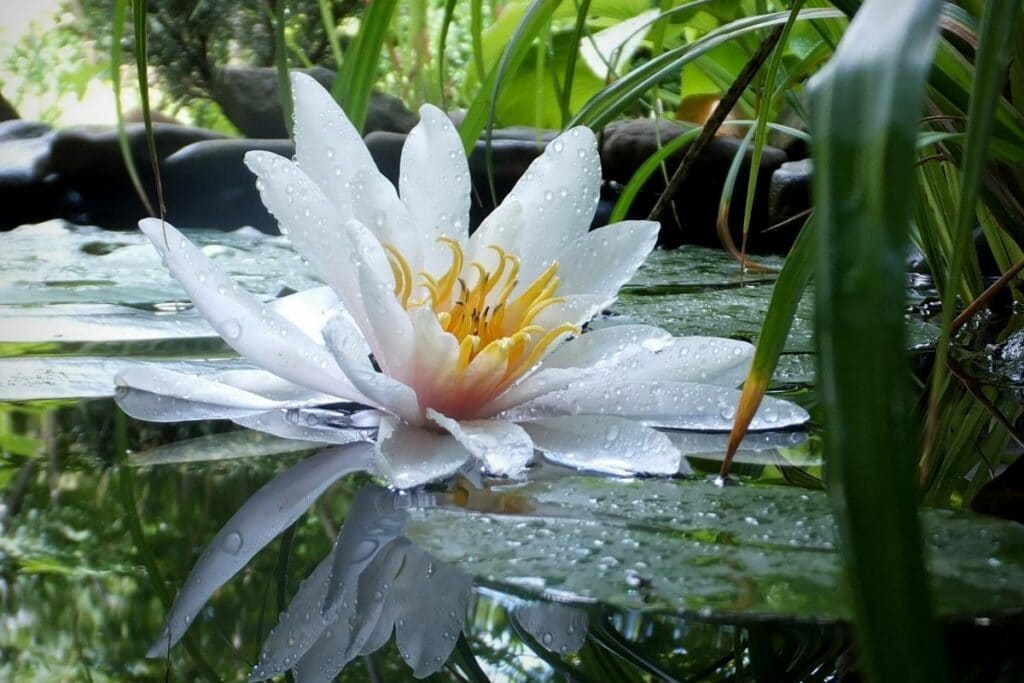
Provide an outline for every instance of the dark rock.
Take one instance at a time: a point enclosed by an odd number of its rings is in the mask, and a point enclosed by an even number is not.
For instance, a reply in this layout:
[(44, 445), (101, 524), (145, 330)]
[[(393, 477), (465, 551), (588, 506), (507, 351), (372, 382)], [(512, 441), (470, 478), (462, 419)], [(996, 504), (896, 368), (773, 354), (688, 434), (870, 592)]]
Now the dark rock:
[(249, 225), (269, 234), (279, 234), (277, 222), (264, 207), (255, 186), (255, 177), (243, 163), (244, 155), (251, 150), (266, 150), (288, 157), (294, 155), (294, 145), (288, 140), (225, 139), (196, 142), (178, 151), (162, 162), (161, 169), (168, 220), (179, 227), (217, 228), (227, 230)]
[(771, 225), (777, 225), (811, 208), (811, 187), (813, 168), (813, 162), (810, 158), (797, 161), (789, 161), (782, 164), (771, 174), (768, 205), (768, 220)]
[(974, 511), (1024, 523), (1024, 457), (1018, 457), (1013, 463), (981, 488), (971, 501), (970, 507)]
[[(276, 68), (265, 67), (230, 66), (218, 70), (212, 86), (212, 94), (224, 113), (243, 135), (252, 138), (288, 138), (280, 101)], [(363, 132), (384, 131), (406, 133), (418, 122), (418, 116), (407, 109), (400, 99), (375, 91), (372, 95)], [(312, 76), (326, 88), (331, 88), (335, 75), (333, 71), (320, 67), (301, 70)]]
[(19, 225), (44, 221), (53, 217), (58, 195), (56, 187), (48, 178), (51, 144), (56, 134), (45, 124), (18, 120), (12, 120), (0, 123), (0, 205), (3, 209), (0, 213), (0, 230), (13, 228)]
[(19, 119), (20, 117), (13, 105), (0, 93), (0, 122)]
[[(660, 245), (670, 247), (686, 244), (722, 246), (715, 228), (722, 191), (729, 169), (742, 144), (740, 140), (720, 136), (714, 138), (695, 161), (686, 179), (673, 197), (673, 203), (661, 218)], [(684, 132), (684, 128), (663, 120), (636, 119), (608, 125), (602, 134), (601, 155), (605, 179), (626, 184), (637, 170), (657, 149)], [(787, 158), (781, 150), (766, 145), (762, 151), (747, 247), (750, 252), (785, 252), (791, 244), (799, 226), (784, 230), (767, 230), (771, 225), (768, 215), (768, 197), (771, 175)], [(738, 245), (742, 238), (743, 207), (752, 154), (748, 147), (745, 153), (734, 189), (729, 225), (734, 240)], [(667, 185), (664, 176), (657, 172), (644, 185), (627, 214), (629, 218), (646, 218)], [(665, 161), (669, 177), (679, 165), (686, 151), (686, 145)]]
[[(59, 131), (53, 145), (51, 166), (53, 171), (65, 176), (72, 176), (79, 173), (113, 175), (120, 176), (125, 174), (117, 129), (109, 127), (75, 127)], [(155, 123), (153, 127), (155, 146), (158, 159), (163, 159), (184, 147), (200, 140), (221, 139), (226, 136), (205, 129), (169, 124)], [(143, 124), (129, 124), (126, 129), (130, 149), (140, 171), (150, 164), (145, 128)]]
[[(136, 222), (148, 214), (131, 183), (122, 157), (116, 128), (82, 128), (61, 130), (54, 139), (50, 162), (50, 172), (55, 175), (60, 192), (56, 215), (76, 223), (98, 225), (113, 229), (134, 229)], [(196, 141), (221, 139), (225, 136), (208, 130), (175, 125), (153, 124), (154, 138), (158, 160), (163, 160), (178, 150)], [(143, 125), (134, 124), (127, 127), (129, 144), (141, 182), (152, 202), (156, 201), (156, 188)]]

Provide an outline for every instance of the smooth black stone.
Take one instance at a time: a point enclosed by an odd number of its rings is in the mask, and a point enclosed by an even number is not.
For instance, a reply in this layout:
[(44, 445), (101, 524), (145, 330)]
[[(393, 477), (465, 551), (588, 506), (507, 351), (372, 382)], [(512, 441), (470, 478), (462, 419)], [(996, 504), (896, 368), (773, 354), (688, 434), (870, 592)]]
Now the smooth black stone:
[[(668, 248), (690, 243), (720, 248), (721, 242), (715, 229), (722, 191), (729, 169), (742, 141), (729, 137), (719, 136), (714, 138), (697, 158), (688, 175), (673, 197), (673, 203), (661, 218), (662, 227), (659, 236), (659, 244)], [(681, 126), (663, 120), (635, 119), (610, 124), (602, 134), (601, 155), (605, 178), (621, 184), (627, 183), (639, 167), (659, 148), (685, 131)], [(765, 253), (786, 252), (798, 232), (799, 225), (779, 230), (766, 230), (772, 225), (768, 216), (768, 195), (772, 173), (786, 161), (785, 152), (767, 145), (763, 150), (758, 171), (750, 231), (747, 242), (748, 251)], [(752, 155), (748, 147), (744, 156), (732, 197), (729, 225), (733, 240), (739, 245), (742, 239), (743, 207)], [(629, 218), (645, 219), (666, 187), (664, 175), (656, 172), (644, 185), (627, 214)], [(688, 146), (684, 146), (665, 161), (669, 178), (681, 162)]]
[(0, 122), (5, 122), (11, 120), (16, 120), (20, 118), (19, 114), (11, 103), (0, 92)]
[(225, 139), (198, 142), (181, 149), (166, 159), (161, 166), (168, 221), (179, 227), (197, 227), (230, 230), (247, 225), (254, 227), (267, 234), (279, 234), (277, 223), (264, 206), (255, 185), (255, 177), (244, 164), (244, 155), (251, 150), (266, 150), (290, 158), (294, 153), (294, 145), (288, 140)]
[[(257, 139), (286, 138), (287, 134), (281, 106), (276, 68), (270, 67), (230, 66), (219, 69), (212, 85), (212, 94), (226, 116), (244, 136)], [(418, 116), (405, 107), (401, 100), (393, 96), (373, 91), (363, 132), (384, 131), (407, 133), (418, 121)], [(329, 90), (334, 80), (335, 72), (322, 67), (301, 70), (310, 75)]]
[(813, 171), (813, 162), (810, 158), (796, 161), (789, 161), (782, 164), (772, 173), (768, 201), (768, 219), (771, 225), (777, 225), (795, 216), (811, 207), (811, 186)]
[[(138, 220), (148, 215), (130, 180), (122, 157), (116, 128), (74, 128), (59, 131), (53, 142), (49, 169), (58, 194), (54, 217), (64, 218), (75, 223), (97, 225), (112, 229), (134, 229)], [(224, 139), (222, 135), (208, 130), (169, 124), (153, 124), (156, 157), (161, 161), (183, 147), (198, 141)], [(142, 185), (155, 205), (157, 194), (143, 124), (132, 124), (127, 129), (129, 144)]]
[(0, 230), (9, 229), (23, 224), (41, 222), (51, 218), (58, 199), (58, 192), (53, 182), (48, 178), (50, 151), (55, 132), (46, 124), (19, 120), (0, 122), (0, 206), (4, 207), (0, 214)]

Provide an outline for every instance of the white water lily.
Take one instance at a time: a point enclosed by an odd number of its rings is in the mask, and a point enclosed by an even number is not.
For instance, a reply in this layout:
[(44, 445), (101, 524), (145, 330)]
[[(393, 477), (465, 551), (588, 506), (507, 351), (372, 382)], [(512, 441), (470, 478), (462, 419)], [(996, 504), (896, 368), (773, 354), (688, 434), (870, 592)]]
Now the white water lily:
[[(675, 446), (660, 429), (728, 430), (753, 348), (747, 343), (727, 339), (672, 336), (659, 328), (641, 325), (611, 326), (581, 334), (582, 326), (609, 304), (655, 246), (658, 223), (631, 220), (590, 231), (602, 179), (595, 137), (588, 128), (574, 128), (557, 137), (474, 234), (469, 236), (470, 180), (466, 157), (454, 126), (441, 110), (426, 104), (403, 149), (398, 191), (378, 170), (357, 132), (327, 92), (306, 75), (294, 74), (296, 162), (264, 151), (246, 155), (263, 199), (289, 240), (327, 285), (265, 304), (238, 287), (174, 227), (150, 218), (139, 223), (197, 307), (226, 342), (259, 368), (201, 377), (139, 366), (120, 373), (119, 404), (132, 416), (154, 420), (226, 418), (277, 434), (338, 444), (375, 435), (375, 467), (393, 486), (404, 488), (451, 475), (474, 462), (493, 475), (519, 476), (538, 452), (561, 464), (604, 472), (673, 474), (688, 467)], [(791, 404), (768, 397), (751, 428), (778, 428), (806, 421), (806, 412)], [(358, 404), (364, 412), (314, 409), (339, 403)]]

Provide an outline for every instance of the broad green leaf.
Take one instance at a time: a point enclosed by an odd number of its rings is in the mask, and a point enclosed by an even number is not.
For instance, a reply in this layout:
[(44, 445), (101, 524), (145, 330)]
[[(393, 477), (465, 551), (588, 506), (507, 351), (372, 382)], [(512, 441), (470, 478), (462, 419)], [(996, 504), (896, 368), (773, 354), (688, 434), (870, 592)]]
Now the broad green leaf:
[[(413, 509), (406, 535), (431, 553), (475, 575), (481, 583), (510, 591), (582, 602), (598, 601), (617, 607), (642, 611), (690, 613), (717, 619), (795, 618), (815, 621), (848, 620), (852, 613), (850, 593), (843, 582), (833, 517), (826, 494), (790, 487), (747, 485), (719, 487), (705, 480), (653, 480), (629, 481), (580, 476), (511, 487), (495, 494), (507, 509), (523, 510), (520, 514), (497, 514), (456, 509)], [(930, 579), (942, 613), (951, 616), (993, 616), (1024, 608), (1024, 527), (1009, 522), (943, 510), (926, 510), (922, 516), (927, 533)]]
[(844, 566), (851, 587), (854, 622), (868, 674), (878, 681), (929, 682), (946, 678), (925, 575), (913, 473), (917, 455), (910, 432), (909, 367), (905, 351), (904, 306), (904, 264), (912, 205), (916, 131), (924, 106), (925, 85), (935, 51), (941, 2), (934, 0), (911, 1), (868, 0), (858, 11), (831, 61), (815, 76), (809, 87), (815, 170), (814, 187), (819, 234), (816, 280), (816, 319), (820, 391), (824, 413), (831, 490), (841, 532)]

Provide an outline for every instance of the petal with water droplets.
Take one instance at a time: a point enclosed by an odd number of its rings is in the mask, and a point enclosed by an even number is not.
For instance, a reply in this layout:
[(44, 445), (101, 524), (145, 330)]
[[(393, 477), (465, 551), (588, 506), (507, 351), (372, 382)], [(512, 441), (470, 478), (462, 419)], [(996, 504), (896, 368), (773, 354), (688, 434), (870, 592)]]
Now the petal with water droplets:
[[(588, 383), (549, 393), (505, 412), (501, 417), (519, 421), (554, 415), (611, 415), (628, 418), (650, 426), (685, 430), (730, 431), (740, 395), (739, 390), (708, 384), (662, 381), (624, 382), (610, 380), (598, 390)], [(810, 418), (804, 409), (788, 401), (766, 396), (750, 425), (751, 431), (780, 429), (805, 423)]]
[(680, 454), (667, 436), (635, 421), (613, 416), (569, 415), (543, 418), (520, 423), (533, 439), (535, 446), (551, 460), (570, 467), (620, 475), (644, 473), (657, 474), (677, 474), (682, 463)]
[(621, 286), (630, 280), (654, 248), (660, 226), (656, 221), (626, 221), (599, 228), (578, 238), (558, 255), (559, 267), (558, 274), (562, 281), (559, 291), (560, 295), (600, 295), (614, 298)]
[(172, 226), (155, 219), (145, 219), (138, 224), (164, 259), (173, 276), (182, 284), (196, 306), (227, 343), (248, 359), (263, 368), (296, 384), (344, 398), (357, 397), (329, 353), (285, 318), (275, 313), (232, 281), (193, 244)]
[(467, 420), (457, 421), (428, 408), (426, 414), (429, 419), (446, 430), (467, 450), (475, 457), (482, 461), (489, 472), (501, 476), (515, 477), (520, 475), (533, 458), (534, 446), (529, 436), (523, 428), (513, 423), (496, 420)]
[(451, 434), (418, 428), (386, 416), (381, 422), (376, 447), (377, 465), (382, 474), (397, 488), (408, 488), (450, 476), (457, 472), (471, 455)]

